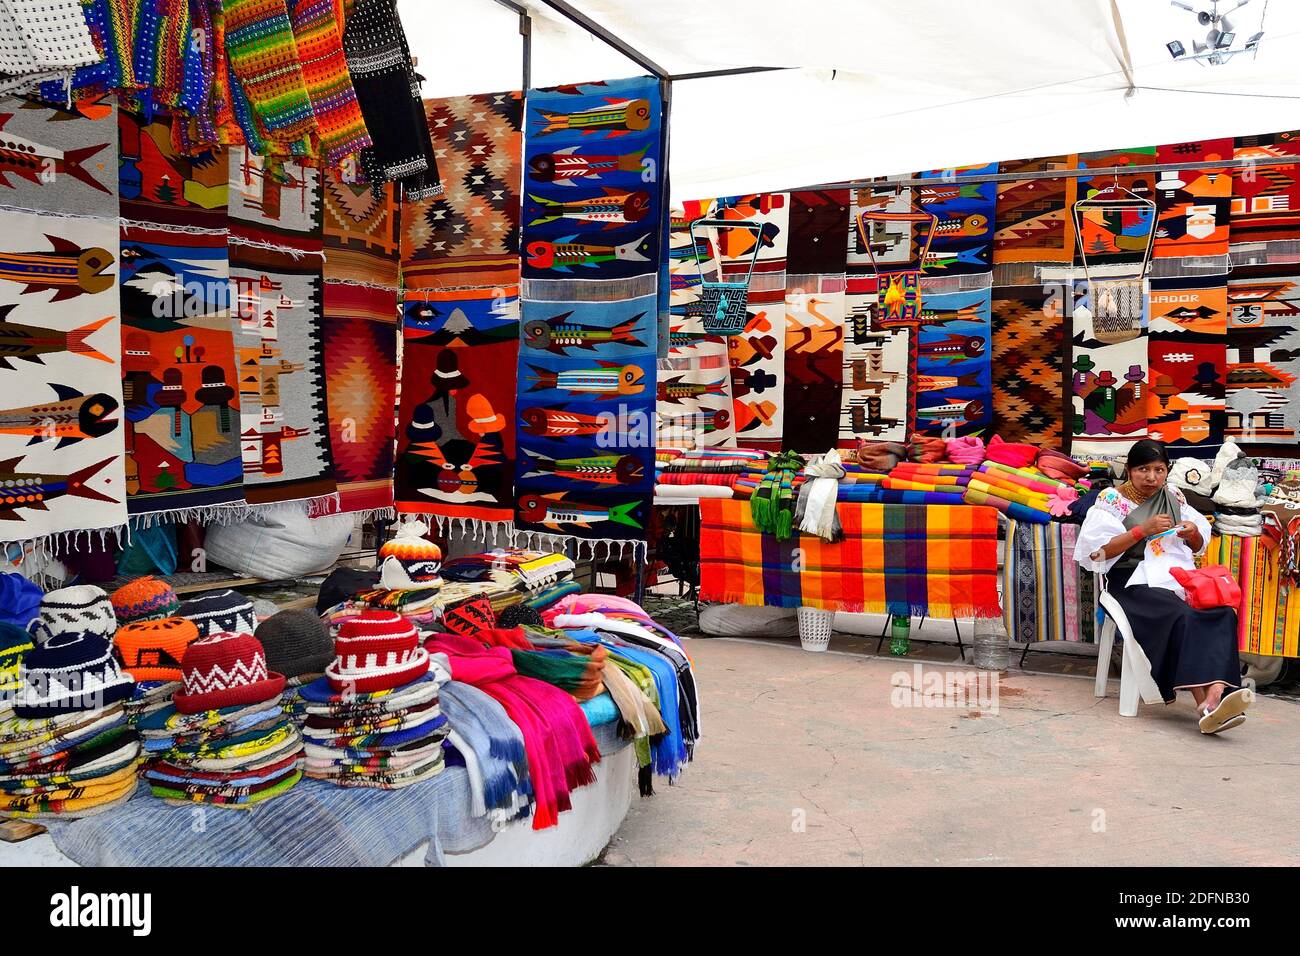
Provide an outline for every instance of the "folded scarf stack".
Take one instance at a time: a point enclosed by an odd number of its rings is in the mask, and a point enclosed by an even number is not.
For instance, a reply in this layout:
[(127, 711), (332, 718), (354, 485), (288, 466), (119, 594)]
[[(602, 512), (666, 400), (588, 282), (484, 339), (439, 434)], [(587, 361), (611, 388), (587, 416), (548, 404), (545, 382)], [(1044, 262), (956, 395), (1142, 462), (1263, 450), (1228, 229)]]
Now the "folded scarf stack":
[(683, 452), (677, 455), (658, 469), (656, 479), (656, 496), (664, 498), (731, 497), (738, 478), (756, 469), (766, 470), (769, 454), (761, 450), (738, 448), (710, 448)]
[(178, 805), (197, 803), (231, 809), (250, 809), (287, 792), (302, 779), (303, 743), (300, 733), (282, 712), (281, 698), (286, 678), (268, 669), (263, 645), (250, 633), (217, 632), (188, 645), (181, 662), (183, 688), (175, 693), (172, 705), (144, 716), (137, 725), (149, 757), (143, 773), (153, 795)]
[(885, 475), (870, 476), (854, 476), (852, 483), (840, 483), (839, 500), (843, 501), (888, 504), (962, 504), (966, 484), (975, 469), (959, 464), (902, 462)]
[(751, 511), (754, 527), (761, 532), (774, 534), (777, 540), (786, 540), (792, 535), (794, 526), (795, 494), (795, 477), (805, 466), (804, 458), (794, 452), (783, 452), (773, 456), (768, 462), (767, 471), (751, 497)]
[(327, 668), (324, 677), (299, 689), (308, 715), (303, 727), (307, 776), (341, 786), (401, 789), (440, 774), (445, 767), (443, 745), (449, 727), (440, 705), (440, 688), (449, 676), (445, 662), (424, 650), (414, 627), (394, 612), (373, 611), (348, 619), (340, 629), (335, 646), (335, 660)]
[(600, 761), (600, 752), (585, 715), (568, 693), (546, 682), (517, 674), (509, 647), (486, 647), (477, 639), (451, 634), (437, 634), (424, 644), (434, 655), (445, 655), (453, 680), (474, 686), (498, 702), (522, 733), (535, 803), (532, 827), (541, 830), (557, 824), (559, 813), (572, 808), (571, 790), (595, 782), (594, 765)]
[(989, 459), (969, 478), (964, 497), (967, 504), (990, 506), (1015, 519), (1042, 524), (1049, 523), (1056, 507), (1058, 512), (1077, 497), (1077, 491), (1071, 486), (1036, 472), (999, 463)]
[(12, 715), (0, 721), (0, 816), (75, 818), (101, 812), (128, 801), (136, 789), (141, 747), (136, 733), (128, 727), (123, 701), (133, 692), (134, 682), (120, 671), (105, 638), (84, 632), (53, 634), (37, 646), (20, 651), (19, 673), (12, 703)]
[[(573, 640), (598, 642), (610, 651), (610, 660), (637, 682), (658, 710), (667, 732), (650, 740), (651, 768), (655, 774), (675, 778), (690, 759), (699, 734), (699, 706), (690, 662), (676, 637), (648, 618), (637, 619), (634, 615), (590, 611), (585, 613), (554, 615), (553, 625), (565, 628), (567, 636)], [(650, 681), (643, 680), (646, 669), (650, 674)]]

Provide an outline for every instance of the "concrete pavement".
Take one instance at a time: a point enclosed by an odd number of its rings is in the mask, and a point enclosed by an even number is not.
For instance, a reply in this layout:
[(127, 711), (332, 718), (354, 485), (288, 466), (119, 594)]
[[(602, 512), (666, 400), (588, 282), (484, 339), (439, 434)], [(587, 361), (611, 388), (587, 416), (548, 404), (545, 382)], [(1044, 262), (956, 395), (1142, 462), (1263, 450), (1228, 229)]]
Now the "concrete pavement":
[(1110, 698), (1096, 700), (1090, 678), (1013, 672), (998, 682), (996, 708), (972, 689), (961, 707), (925, 706), (909, 689), (932, 690), (941, 676), (979, 673), (956, 665), (873, 658), (854, 652), (807, 653), (788, 641), (711, 638), (689, 640), (702, 695), (703, 737), (694, 762), (674, 787), (656, 779), (656, 797), (638, 801), (602, 859), (606, 865), (1178, 865), (1293, 864), (1300, 860), (1300, 830), (1295, 826), (1294, 801), (1300, 786), (1300, 711), (1295, 703), (1260, 697), (1244, 726), (1220, 737), (1205, 737), (1196, 730), (1190, 697), (1170, 706), (1143, 707), (1137, 719), (1120, 718), (1113, 679)]

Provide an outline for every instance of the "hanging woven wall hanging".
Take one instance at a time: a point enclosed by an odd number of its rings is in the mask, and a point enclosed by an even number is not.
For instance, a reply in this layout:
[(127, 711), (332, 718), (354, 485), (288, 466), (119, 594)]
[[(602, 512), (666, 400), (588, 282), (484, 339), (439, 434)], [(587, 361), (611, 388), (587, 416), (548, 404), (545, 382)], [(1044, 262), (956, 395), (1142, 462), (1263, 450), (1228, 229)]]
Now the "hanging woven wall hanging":
[(705, 331), (701, 311), (698, 307), (706, 266), (714, 260), (713, 250), (692, 236), (689, 226), (695, 219), (709, 216), (714, 206), (713, 200), (692, 201), (671, 212), (668, 253), (669, 269), (669, 337), (667, 355), (658, 362), (656, 417), (657, 449), (689, 449), (734, 444), (732, 382), (730, 372), (727, 337)]
[[(657, 79), (639, 78), (529, 91), (526, 103), (525, 168), (521, 245), (525, 253), (517, 389), (518, 450), (515, 477), (516, 529), (531, 533), (575, 537), (616, 550), (645, 542), (653, 490), (662, 207), (661, 189), (662, 105)], [(556, 272), (556, 255), (587, 259), (585, 267)], [(607, 254), (610, 247), (626, 250), (624, 255)]]
[(517, 425), (515, 372), (519, 354), (520, 210), (523, 96), (515, 91), (426, 101), (425, 106), (440, 166), (447, 180), (441, 197), (403, 204), (402, 271), (404, 284), (402, 381), (397, 441), (396, 499), (399, 512), (429, 516), (435, 522), (460, 521), (485, 534), (513, 521)]

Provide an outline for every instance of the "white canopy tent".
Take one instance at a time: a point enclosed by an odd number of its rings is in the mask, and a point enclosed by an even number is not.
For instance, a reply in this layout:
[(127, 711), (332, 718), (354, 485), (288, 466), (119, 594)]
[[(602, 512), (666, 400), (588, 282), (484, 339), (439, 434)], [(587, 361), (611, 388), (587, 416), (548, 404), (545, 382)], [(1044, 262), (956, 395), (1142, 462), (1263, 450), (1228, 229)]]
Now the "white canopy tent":
[[(1189, 48), (1206, 33), (1192, 14), (1158, 0), (661, 0), (569, 0), (569, 5), (673, 77), (732, 68), (781, 67), (770, 72), (675, 80), (672, 90), (670, 180), (674, 200), (796, 187), (1007, 159), (1130, 147), (1300, 128), (1300, 1), (1252, 0), (1230, 16), (1242, 42), (1264, 23), (1265, 37), (1258, 50), (1217, 66), (1173, 59), (1164, 44), (1177, 38)], [(426, 83), (426, 97), (519, 88), (522, 79), (519, 16), (494, 0), (400, 0), (400, 11)], [(518, 0), (532, 18), (531, 68), (534, 87), (635, 75), (648, 71), (540, 0)], [(1210, 0), (1188, 0), (1206, 10)]]

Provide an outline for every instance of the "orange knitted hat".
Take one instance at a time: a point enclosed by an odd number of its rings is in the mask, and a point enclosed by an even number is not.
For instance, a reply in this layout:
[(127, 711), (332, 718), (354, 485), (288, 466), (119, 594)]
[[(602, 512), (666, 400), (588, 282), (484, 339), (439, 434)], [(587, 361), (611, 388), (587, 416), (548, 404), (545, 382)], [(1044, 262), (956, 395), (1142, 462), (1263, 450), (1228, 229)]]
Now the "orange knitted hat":
[(201, 636), (195, 624), (185, 618), (170, 617), (157, 620), (141, 621), (126, 624), (118, 629), (113, 639), (123, 668), (137, 681), (178, 681), (182, 679), (181, 660), (187, 647)]

